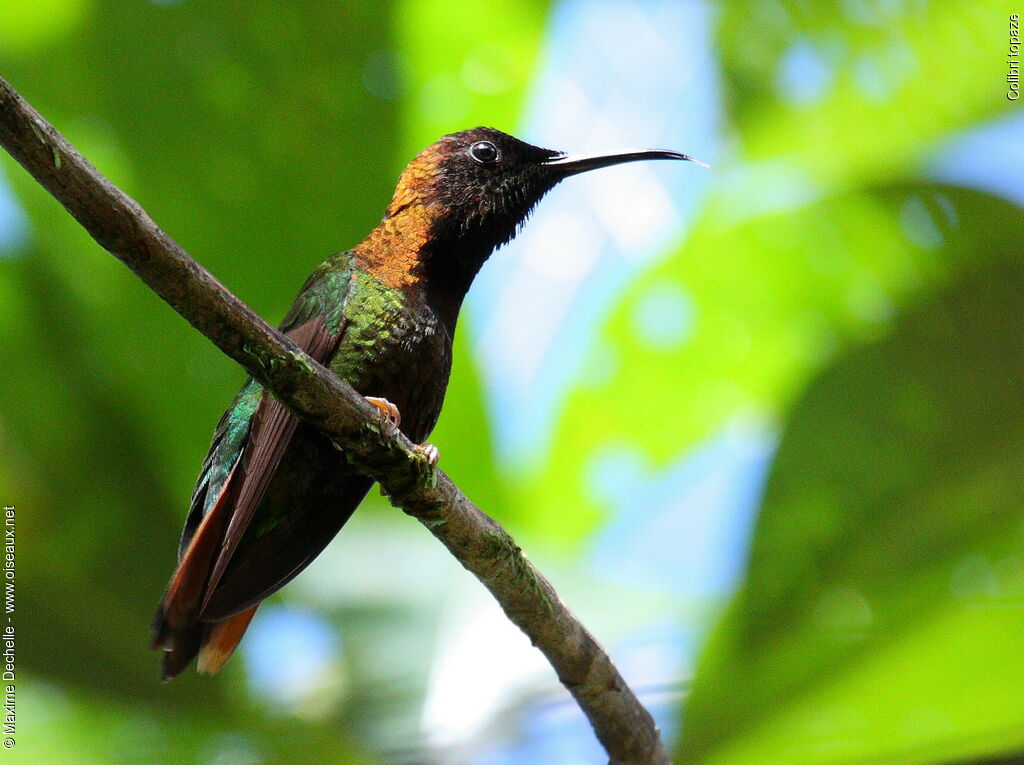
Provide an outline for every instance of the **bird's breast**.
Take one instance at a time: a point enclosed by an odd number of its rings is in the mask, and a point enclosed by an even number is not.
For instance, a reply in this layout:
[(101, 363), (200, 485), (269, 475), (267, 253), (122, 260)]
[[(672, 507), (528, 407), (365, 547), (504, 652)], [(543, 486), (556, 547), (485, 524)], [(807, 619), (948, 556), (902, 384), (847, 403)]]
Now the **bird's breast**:
[(429, 435), (439, 416), (451, 367), (451, 339), (448, 329), (434, 311), (416, 294), (384, 286), (371, 275), (357, 275), (355, 287), (344, 309), (345, 329), (337, 351), (330, 364), (333, 371), (347, 381), (362, 395), (386, 398), (397, 406), (401, 414), (401, 430), (414, 442), (423, 442)]

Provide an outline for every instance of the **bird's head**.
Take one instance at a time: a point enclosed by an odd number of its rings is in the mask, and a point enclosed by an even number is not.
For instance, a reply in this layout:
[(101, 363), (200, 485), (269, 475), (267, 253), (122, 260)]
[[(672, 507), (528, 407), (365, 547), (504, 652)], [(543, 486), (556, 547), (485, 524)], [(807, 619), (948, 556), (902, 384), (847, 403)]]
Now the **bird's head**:
[(576, 156), (534, 146), (492, 128), (480, 127), (445, 136), (422, 151), (404, 170), (382, 223), (356, 248), (366, 267), (388, 286), (423, 285), (447, 305), (452, 321), (475, 275), (494, 249), (512, 239), (543, 195), (563, 179), (578, 173), (627, 162), (658, 159), (698, 161), (677, 152), (661, 150), (634, 150), (605, 154)]
[(622, 163), (652, 159), (695, 160), (678, 152), (659, 150), (633, 150), (607, 154), (576, 156), (534, 146), (493, 128), (479, 127), (445, 136), (421, 152), (404, 171), (388, 212), (389, 216), (410, 205), (421, 205), (428, 210), (431, 223), (430, 240), (448, 250), (456, 250), (482, 262), (494, 249), (513, 238), (540, 199), (561, 180), (578, 173)]

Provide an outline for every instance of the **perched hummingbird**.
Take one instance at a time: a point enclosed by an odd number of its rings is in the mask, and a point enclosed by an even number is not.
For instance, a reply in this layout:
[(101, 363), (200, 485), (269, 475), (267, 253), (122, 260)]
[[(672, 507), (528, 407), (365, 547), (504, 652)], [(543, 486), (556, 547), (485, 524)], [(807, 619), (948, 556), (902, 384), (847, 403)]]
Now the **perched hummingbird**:
[[(383, 411), (413, 443), (423, 444), (438, 419), (449, 377), (454, 332), (462, 301), (479, 269), (494, 249), (512, 239), (543, 195), (567, 176), (616, 164), (650, 159), (696, 160), (673, 151), (651, 150), (576, 157), (537, 147), (494, 129), (480, 127), (446, 136), (424, 150), (404, 169), (382, 222), (355, 249), (328, 257), (308, 279), (279, 329)], [(220, 420), (196, 484), (179, 547), (179, 561), (154, 620), (153, 649), (163, 649), (162, 676), (167, 681), (182, 672), (198, 654), (198, 671), (216, 673), (234, 651), (260, 603), (302, 571), (336, 535), (372, 486), (372, 479), (353, 468), (342, 453), (312, 425), (302, 422), (250, 378)], [(425, 444), (427, 458), (436, 460), (436, 450)]]

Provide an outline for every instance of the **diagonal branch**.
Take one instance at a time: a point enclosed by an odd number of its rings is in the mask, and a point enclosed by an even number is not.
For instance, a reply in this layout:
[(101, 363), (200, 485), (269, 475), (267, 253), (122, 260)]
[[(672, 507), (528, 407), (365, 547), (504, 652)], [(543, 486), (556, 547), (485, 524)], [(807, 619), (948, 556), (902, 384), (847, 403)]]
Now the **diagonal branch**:
[(158, 227), (145, 211), (102, 175), (0, 77), (0, 144), (79, 221), (98, 243), (123, 262), (157, 294), (301, 418), (313, 423), (344, 450), (357, 466), (382, 484), (394, 504), (423, 523), (489, 590), (509, 617), (542, 651), (590, 721), (613, 763), (668, 763), (668, 759), (651, 716), (638, 701), (597, 641), (564, 605), (548, 581), (532, 565), (503, 528), (474, 505), (443, 472), (429, 466), (412, 444), (346, 383), (312, 359), (243, 304)]

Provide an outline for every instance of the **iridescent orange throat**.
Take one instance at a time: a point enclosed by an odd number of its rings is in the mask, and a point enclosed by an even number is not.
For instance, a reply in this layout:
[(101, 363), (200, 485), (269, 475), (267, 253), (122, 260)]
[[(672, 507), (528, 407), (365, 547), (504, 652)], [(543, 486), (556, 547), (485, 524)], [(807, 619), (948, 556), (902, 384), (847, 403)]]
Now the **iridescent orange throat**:
[(358, 267), (373, 275), (389, 288), (406, 289), (415, 284), (422, 278), (425, 250), (430, 238), (431, 227), (438, 213), (430, 208), (438, 205), (417, 204), (401, 208), (396, 213), (385, 218), (355, 250)]
[(436, 144), (422, 151), (403, 171), (383, 220), (355, 250), (358, 265), (391, 288), (406, 289), (418, 283), (424, 276), (424, 262), (427, 246), (432, 238), (431, 231), (445, 211), (435, 192), (438, 169), (443, 154)]

